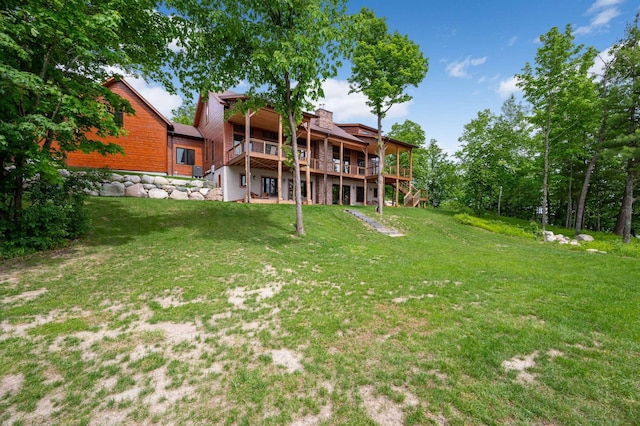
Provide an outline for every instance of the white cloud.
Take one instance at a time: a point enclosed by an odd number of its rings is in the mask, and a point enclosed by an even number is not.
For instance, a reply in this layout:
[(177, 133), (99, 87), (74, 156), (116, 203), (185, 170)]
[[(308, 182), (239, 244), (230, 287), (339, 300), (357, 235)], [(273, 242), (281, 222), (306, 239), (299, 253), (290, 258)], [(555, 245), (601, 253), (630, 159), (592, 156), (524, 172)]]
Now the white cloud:
[(600, 29), (607, 28), (612, 19), (622, 14), (616, 6), (625, 0), (598, 0), (591, 5), (587, 12), (588, 15), (594, 15), (589, 25), (578, 27), (573, 34), (580, 35), (590, 34)]
[(595, 13), (597, 11), (601, 9), (607, 8), (620, 4), (624, 2), (624, 0), (596, 0), (598, 1), (594, 2), (587, 12), (589, 14)]
[(588, 70), (588, 74), (596, 76), (597, 79), (601, 78), (604, 74), (605, 64), (610, 62), (613, 58), (611, 48), (608, 48), (598, 54), (594, 61), (594, 65)]
[(159, 112), (168, 119), (172, 118), (171, 110), (180, 106), (183, 102), (181, 97), (177, 95), (171, 94), (160, 85), (147, 83), (143, 78), (132, 76), (121, 69), (117, 67), (113, 67), (109, 66), (104, 68), (108, 73), (114, 75), (122, 75), (128, 83)]
[(447, 65), (446, 69), (449, 75), (453, 77), (460, 78), (469, 78), (470, 76), (468, 68), (472, 66), (476, 66), (484, 64), (487, 60), (487, 57), (476, 58), (472, 58), (469, 56), (462, 61), (454, 61)]
[(507, 43), (507, 46), (510, 47), (514, 46), (517, 40), (517, 36), (514, 36), (510, 38)]
[[(348, 81), (344, 80), (330, 79), (324, 82), (323, 87), (325, 97), (318, 100), (316, 104), (324, 104), (324, 108), (333, 112), (334, 121), (339, 123), (356, 122), (364, 122), (362, 124), (375, 123), (375, 117), (370, 111), (370, 107), (366, 105), (367, 97), (361, 93), (355, 93), (349, 94), (350, 87)], [(397, 118), (407, 116), (411, 102), (406, 103), (394, 105), (388, 112), (386, 118)]]
[(169, 43), (168, 48), (174, 52), (179, 53), (179, 52), (183, 52), (185, 49), (182, 45), (178, 43), (178, 39), (175, 39), (175, 38)]
[(517, 86), (518, 80), (519, 82), (518, 78), (514, 76), (509, 79), (501, 81), (497, 90), (496, 91), (502, 98), (506, 98), (513, 94), (523, 91)]
[(616, 8), (610, 8), (612, 9), (607, 9), (599, 13), (592, 21), (591, 26), (598, 27), (608, 25), (610, 21), (622, 13)]
[(171, 119), (172, 117), (171, 110), (180, 106), (183, 102), (181, 97), (177, 95), (171, 94), (161, 86), (156, 84), (155, 85), (147, 83), (144, 79), (128, 76), (124, 78), (133, 88), (162, 114), (167, 118)]

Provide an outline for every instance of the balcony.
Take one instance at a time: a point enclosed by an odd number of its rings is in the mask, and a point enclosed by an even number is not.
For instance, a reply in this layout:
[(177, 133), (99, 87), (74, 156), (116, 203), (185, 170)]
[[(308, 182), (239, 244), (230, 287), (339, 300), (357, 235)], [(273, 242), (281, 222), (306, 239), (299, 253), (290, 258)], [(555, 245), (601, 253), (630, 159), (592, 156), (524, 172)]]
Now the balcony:
[[(249, 143), (251, 155), (267, 159), (278, 160), (279, 156), (278, 143), (259, 139), (251, 138)], [(235, 141), (235, 146), (227, 151), (227, 162), (230, 162), (238, 157), (244, 155), (246, 146), (245, 139), (241, 141)], [(300, 163), (306, 163), (307, 159), (307, 153), (306, 149), (298, 149)]]

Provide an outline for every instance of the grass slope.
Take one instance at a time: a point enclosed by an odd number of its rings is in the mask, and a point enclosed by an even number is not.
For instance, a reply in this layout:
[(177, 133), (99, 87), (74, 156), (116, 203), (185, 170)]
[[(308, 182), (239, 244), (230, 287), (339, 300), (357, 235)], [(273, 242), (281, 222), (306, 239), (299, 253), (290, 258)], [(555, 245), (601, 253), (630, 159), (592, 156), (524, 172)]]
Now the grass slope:
[[(558, 246), (496, 234), (455, 223), (449, 214), (419, 209), (386, 209), (383, 221), (407, 236), (393, 239), (375, 232), (337, 206), (304, 206), (306, 237), (293, 236), (294, 206), (232, 204), (96, 198), (89, 202), (93, 217), (93, 233), (67, 249), (9, 261), (0, 266), (0, 423), (109, 424), (116, 423), (297, 424), (633, 424), (640, 418), (640, 316), (640, 266), (638, 259), (573, 251)], [(361, 208), (366, 214), (375, 215), (373, 208)]]

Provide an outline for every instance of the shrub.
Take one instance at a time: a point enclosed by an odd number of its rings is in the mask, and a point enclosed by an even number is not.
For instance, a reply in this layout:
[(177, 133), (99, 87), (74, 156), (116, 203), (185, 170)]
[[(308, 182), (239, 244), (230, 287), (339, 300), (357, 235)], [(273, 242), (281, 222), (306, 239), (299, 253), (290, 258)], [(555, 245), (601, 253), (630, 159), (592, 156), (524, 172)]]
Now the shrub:
[(23, 208), (12, 214), (15, 220), (0, 223), (0, 232), (4, 237), (0, 245), (0, 256), (5, 257), (12, 257), (40, 250), (52, 248), (64, 244), (67, 240), (76, 238), (88, 230), (88, 216), (84, 206), (84, 189), (95, 177), (80, 173), (74, 174), (60, 182), (51, 182), (41, 179), (35, 179), (26, 185), (23, 203)]

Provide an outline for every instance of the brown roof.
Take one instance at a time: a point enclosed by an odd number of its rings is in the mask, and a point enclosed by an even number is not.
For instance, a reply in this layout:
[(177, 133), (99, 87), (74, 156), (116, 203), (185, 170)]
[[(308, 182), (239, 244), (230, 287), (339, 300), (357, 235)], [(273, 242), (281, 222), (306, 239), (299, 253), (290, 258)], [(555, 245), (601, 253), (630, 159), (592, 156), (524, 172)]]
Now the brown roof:
[(357, 137), (352, 135), (341, 128), (337, 125), (333, 124), (331, 129), (324, 128), (317, 125), (316, 120), (311, 120), (311, 130), (318, 133), (322, 133), (341, 138), (356, 142), (363, 143), (363, 140)]
[(203, 137), (200, 131), (195, 127), (191, 125), (187, 125), (179, 123), (171, 122), (175, 134), (195, 138), (202, 139)]

